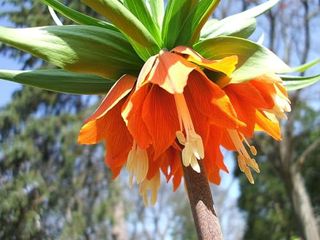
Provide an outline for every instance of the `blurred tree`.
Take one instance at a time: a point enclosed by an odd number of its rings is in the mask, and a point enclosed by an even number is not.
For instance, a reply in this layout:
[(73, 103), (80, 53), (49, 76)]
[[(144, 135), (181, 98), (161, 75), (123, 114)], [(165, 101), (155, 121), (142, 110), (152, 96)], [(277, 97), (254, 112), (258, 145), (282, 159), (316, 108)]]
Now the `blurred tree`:
[[(316, 160), (319, 154), (320, 136), (318, 110), (312, 98), (307, 101), (303, 97), (303, 92), (297, 91), (291, 94), (291, 98), (293, 111), (288, 116), (288, 120), (283, 122), (283, 142), (278, 143), (261, 136), (255, 143), (260, 150), (257, 159), (261, 164), (262, 174), (256, 177), (256, 185), (248, 186), (241, 177), (241, 191), (240, 206), (247, 212), (248, 220), (245, 239), (293, 239), (297, 237), (309, 240), (319, 240), (319, 222), (317, 218), (319, 214), (319, 201), (314, 200), (320, 198), (316, 190), (315, 182), (320, 178), (314, 173), (319, 171), (319, 165)], [(311, 34), (320, 30), (315, 20), (319, 21), (320, 10), (317, 1), (311, 0), (286, 0), (280, 3), (278, 7), (269, 12), (262, 26), (267, 26), (269, 48), (283, 55), (286, 62), (297, 64), (306, 62), (310, 56), (317, 52), (320, 40)], [(319, 89), (313, 88), (314, 93), (319, 95)], [(309, 89), (304, 92), (313, 91)], [(315, 96), (311, 93), (310, 97)]]
[[(255, 142), (260, 154), (257, 158), (263, 173), (256, 177), (256, 181), (255, 185), (248, 185), (246, 180), (243, 176), (239, 175), (241, 180), (241, 196), (239, 202), (240, 207), (246, 210), (248, 219), (245, 239), (287, 239), (289, 240), (295, 237), (304, 237), (303, 227), (293, 207), (292, 184), (284, 172), (279, 157), (280, 146), (268, 138), (261, 136)], [(295, 124), (299, 130), (293, 140), (292, 155), (295, 156), (295, 163), (301, 172), (300, 179), (303, 175), (305, 185), (315, 211), (316, 216), (320, 216), (320, 194), (318, 190), (317, 184), (320, 179), (319, 175), (320, 167), (318, 157), (320, 154), (320, 130), (319, 126), (320, 118), (318, 112), (303, 103), (299, 103), (299, 110), (295, 111)], [(306, 204), (303, 201), (299, 204)]]
[[(14, 94), (11, 102), (0, 110), (0, 239), (97, 239), (102, 238), (123, 240), (126, 230), (121, 219), (125, 218), (121, 210), (115, 211), (121, 203), (119, 199), (120, 192), (116, 183), (111, 181), (110, 173), (106, 169), (103, 162), (103, 149), (98, 147), (86, 147), (77, 145), (76, 141), (78, 132), (82, 121), (89, 113), (83, 111), (92, 105), (92, 98), (52, 93), (34, 88), (24, 87)], [(13, 25), (21, 27), (53, 24), (46, 6), (36, 1), (18, 1), (0, 1), (1, 9), (0, 16), (9, 19)], [(2, 46), (1, 53), (6, 53), (22, 62), (24, 69), (44, 64), (31, 56), (9, 48)], [(76, 2), (67, 2), (77, 9), (84, 6)]]

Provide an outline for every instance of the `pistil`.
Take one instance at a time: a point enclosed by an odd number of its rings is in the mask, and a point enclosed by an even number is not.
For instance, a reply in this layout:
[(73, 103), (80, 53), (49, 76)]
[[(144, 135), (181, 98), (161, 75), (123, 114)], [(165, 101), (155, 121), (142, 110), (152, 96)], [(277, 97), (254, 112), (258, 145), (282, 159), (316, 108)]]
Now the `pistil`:
[(200, 167), (197, 161), (204, 158), (204, 150), (203, 143), (202, 139), (200, 135), (196, 133), (190, 114), (185, 98), (183, 94), (174, 94), (180, 125), (180, 131), (177, 131), (176, 135), (178, 140), (180, 144), (184, 145), (184, 149), (182, 151), (182, 159), (183, 165), (187, 167), (190, 166), (197, 172), (200, 172)]

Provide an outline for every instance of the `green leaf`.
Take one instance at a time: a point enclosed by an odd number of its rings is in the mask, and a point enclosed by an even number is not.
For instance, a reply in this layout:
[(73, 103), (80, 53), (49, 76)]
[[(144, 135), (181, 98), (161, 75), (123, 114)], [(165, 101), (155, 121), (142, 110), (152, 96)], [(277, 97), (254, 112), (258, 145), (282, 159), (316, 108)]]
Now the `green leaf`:
[(162, 27), (162, 37), (164, 42), (164, 46), (168, 49), (172, 49), (175, 45), (175, 44), (180, 32), (178, 31), (184, 24), (190, 12), (195, 6), (197, 4), (198, 0), (169, 0), (166, 9)]
[(86, 25), (91, 25), (101, 27), (103, 27), (111, 30), (118, 31), (116, 27), (109, 23), (89, 16), (79, 12), (73, 9), (66, 6), (60, 2), (56, 0), (42, 0), (40, 1), (44, 3), (49, 6), (50, 6), (55, 10), (64, 16), (68, 18), (76, 23)]
[(57, 92), (76, 94), (106, 94), (115, 82), (114, 80), (109, 80), (95, 75), (75, 73), (66, 71), (59, 69), (54, 69), (52, 70), (45, 70), (23, 71), (0, 70), (0, 78), (3, 79), (14, 82), (32, 86), (41, 88)]
[[(245, 29), (245, 25), (253, 21), (257, 17), (264, 13), (270, 9), (281, 0), (271, 0), (252, 8), (237, 14), (230, 16), (215, 23), (211, 23), (206, 25), (205, 26), (201, 33), (201, 38), (212, 38), (218, 36), (216, 33), (217, 31), (221, 35), (231, 35), (240, 37), (244, 37), (242, 35), (234, 34), (227, 34), (223, 33), (223, 28), (230, 29), (225, 32), (237, 32), (237, 30), (243, 29), (248, 32), (244, 35), (246, 37), (250, 36), (255, 29), (255, 24), (247, 26), (250, 29)], [(233, 26), (234, 30), (231, 30)]]
[(295, 67), (291, 69), (291, 72), (304, 72), (311, 68), (312, 67), (320, 63), (320, 58), (319, 58), (317, 59), (316, 59), (302, 65)]
[(149, 31), (153, 37), (154, 37), (158, 44), (159, 45), (161, 46), (162, 44), (161, 34), (159, 28), (154, 20), (151, 16), (144, 2), (144, 0), (124, 0), (124, 4), (140, 21)]
[(193, 10), (189, 15), (187, 19), (179, 33), (179, 36), (177, 41), (177, 45), (185, 45), (189, 46), (196, 42), (199, 38), (201, 29), (204, 25), (218, 4), (219, 4), (220, 0), (200, 0)]
[(159, 29), (161, 30), (163, 18), (164, 16), (164, 1), (162, 0), (146, 0), (147, 5), (148, 4), (151, 16), (153, 16), (153, 17), (155, 21), (158, 25)]
[(222, 20), (233, 19), (234, 21), (238, 19), (242, 19), (255, 18), (261, 15), (269, 10), (279, 2), (281, 0), (269, 0), (257, 6), (247, 10), (234, 15), (228, 17)]
[(220, 36), (232, 36), (244, 38), (247, 38), (255, 31), (256, 27), (256, 22), (255, 18), (250, 18), (246, 19), (239, 19), (235, 25), (235, 21), (223, 21), (225, 20), (217, 21), (208, 21), (208, 22), (203, 29), (201, 33), (201, 38), (205, 39), (206, 38), (212, 38)]
[(211, 59), (220, 59), (229, 56), (234, 55), (238, 55), (238, 63), (235, 70), (232, 75), (232, 82), (242, 82), (256, 77), (264, 74), (271, 73), (281, 73), (290, 71), (290, 68), (280, 59), (276, 55), (266, 48), (251, 41), (245, 39), (234, 37), (221, 36), (221, 37), (214, 38), (202, 41), (195, 45), (194, 44), (194, 49), (206, 58)]
[(103, 28), (92, 26), (51, 26), (49, 27), (19, 29), (13, 29), (0, 27), (0, 41), (32, 54), (61, 68), (76, 72), (91, 73), (112, 79), (116, 79), (125, 73), (137, 74), (143, 64), (126, 39), (120, 33)]
[(283, 81), (284, 79), (284, 84), (288, 91), (291, 91), (301, 89), (307, 87), (320, 81), (320, 74), (317, 75), (308, 77), (292, 76), (284, 75), (280, 75)]
[(143, 60), (147, 59), (151, 56), (157, 54), (160, 50), (158, 44), (155, 39), (148, 30), (122, 3), (117, 0), (82, 0), (85, 4), (89, 6), (97, 12), (102, 15), (108, 19), (123, 33), (127, 36), (136, 51)]

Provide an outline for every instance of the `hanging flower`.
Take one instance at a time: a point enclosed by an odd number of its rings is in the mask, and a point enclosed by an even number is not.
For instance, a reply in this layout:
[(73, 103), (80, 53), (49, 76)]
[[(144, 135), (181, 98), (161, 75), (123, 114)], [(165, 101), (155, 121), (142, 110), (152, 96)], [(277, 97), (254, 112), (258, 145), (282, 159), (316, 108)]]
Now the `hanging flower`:
[(107, 94), (99, 107), (86, 121), (79, 134), (79, 144), (96, 144), (102, 141), (106, 146), (105, 164), (111, 169), (114, 179), (125, 167), (129, 174), (129, 184), (137, 183), (141, 194), (146, 203), (155, 203), (162, 173), (168, 181), (173, 181), (174, 191), (180, 185), (183, 174), (183, 167), (190, 167), (196, 172), (203, 172), (209, 182), (220, 184), (220, 170), (229, 172), (224, 163), (221, 147), (238, 152), (238, 165), (250, 182), (254, 182), (251, 169), (259, 173), (259, 167), (254, 158), (258, 151), (249, 143), (255, 131), (263, 131), (277, 140), (281, 139), (279, 120), (285, 118), (290, 106), (286, 89), (293, 90), (303, 88), (316, 82), (320, 79), (318, 75), (301, 78), (284, 74), (296, 71), (304, 71), (318, 63), (317, 60), (293, 69), (289, 67), (272, 52), (260, 44), (247, 39), (254, 31), (256, 22), (255, 18), (275, 5), (278, 1), (268, 1), (251, 9), (222, 20), (207, 21), (219, 3), (219, 0), (186, 0), (154, 1), (82, 0), (86, 5), (106, 18), (108, 22), (78, 12), (56, 0), (43, 2), (77, 24), (66, 26), (51, 26), (21, 29), (13, 29), (0, 26), (0, 42), (27, 52), (54, 65), (57, 69), (21, 71), (0, 70), (0, 78), (54, 91), (76, 94)]
[(174, 190), (179, 186), (182, 176), (182, 165), (192, 168), (195, 172), (200, 172), (198, 161), (204, 161), (204, 169), (210, 181), (219, 185), (220, 179), (219, 170), (228, 171), (223, 161), (220, 146), (239, 152), (238, 161), (240, 169), (245, 173), (252, 184), (253, 180), (249, 167), (259, 172), (258, 165), (248, 152), (245, 145), (249, 148), (251, 155), (256, 155), (255, 147), (249, 145), (246, 139), (252, 137), (254, 130), (259, 129), (264, 130), (276, 139), (280, 139), (279, 124), (273, 116), (283, 117), (284, 112), (289, 110), (289, 105), (286, 93), (279, 79), (271, 76), (264, 76), (239, 84), (228, 84), (220, 85), (206, 75), (204, 71), (218, 73), (233, 82), (231, 76), (237, 63), (237, 56), (231, 56), (218, 60), (207, 60), (189, 47), (175, 47), (172, 51), (162, 51), (149, 59), (144, 65), (137, 79), (129, 75), (125, 75), (117, 81), (94, 114), (87, 121), (80, 131), (79, 142), (83, 144), (95, 144), (101, 140), (105, 141), (107, 150), (106, 163), (113, 172), (114, 177), (118, 176), (121, 170), (125, 165), (128, 172), (131, 186), (134, 181), (140, 185), (140, 192), (146, 203), (150, 202), (147, 197), (147, 191), (151, 191), (151, 203), (155, 203), (157, 192), (160, 186), (160, 171), (165, 175), (168, 181), (173, 178)]

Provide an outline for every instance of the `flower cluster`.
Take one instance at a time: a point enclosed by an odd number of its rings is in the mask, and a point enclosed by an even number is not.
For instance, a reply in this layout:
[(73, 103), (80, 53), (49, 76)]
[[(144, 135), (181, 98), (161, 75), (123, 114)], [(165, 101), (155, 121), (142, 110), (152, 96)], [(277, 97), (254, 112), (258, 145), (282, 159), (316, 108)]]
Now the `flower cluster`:
[(290, 111), (290, 103), (285, 89), (280, 78), (274, 74), (264, 75), (239, 83), (232, 83), (232, 74), (235, 70), (238, 60), (237, 56), (231, 56), (218, 60), (209, 60), (204, 58), (192, 49), (184, 46), (180, 46), (169, 51), (163, 50), (158, 54), (148, 59), (141, 70), (139, 76), (124, 75), (116, 83), (93, 115), (87, 119), (79, 134), (79, 144), (95, 144), (101, 141), (105, 142), (107, 151), (105, 161), (116, 178), (125, 165), (130, 177), (130, 183), (136, 182), (139, 186), (140, 192), (146, 204), (156, 202), (158, 190), (160, 186), (160, 173), (162, 172), (168, 181), (172, 180), (174, 189), (179, 187), (183, 174), (183, 167), (191, 167), (195, 172), (200, 172), (199, 161), (203, 161), (203, 168), (209, 181), (216, 184), (220, 183), (219, 170), (227, 171), (220, 148), (221, 146), (229, 150), (238, 152), (238, 165), (245, 174), (250, 182), (254, 182), (250, 169), (259, 172), (258, 164), (253, 158), (257, 153), (256, 149), (247, 142), (253, 135), (254, 131), (264, 131), (277, 140), (281, 139), (278, 118), (285, 118), (285, 112)]

